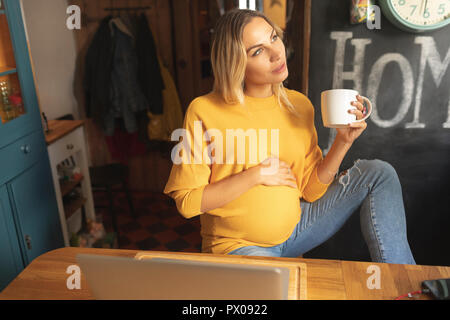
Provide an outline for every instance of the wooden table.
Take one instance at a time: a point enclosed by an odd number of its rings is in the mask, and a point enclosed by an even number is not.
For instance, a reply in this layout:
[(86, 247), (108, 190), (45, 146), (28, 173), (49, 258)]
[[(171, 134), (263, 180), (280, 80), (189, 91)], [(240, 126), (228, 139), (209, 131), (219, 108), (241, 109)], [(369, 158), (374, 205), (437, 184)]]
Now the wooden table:
[[(269, 261), (300, 262), (306, 264), (306, 271), (307, 299), (314, 300), (321, 299), (325, 300), (332, 299), (393, 299), (403, 294), (419, 290), (423, 280), (446, 278), (450, 278), (450, 267), (434, 266), (404, 265), (364, 262), (313, 259), (235, 256), (177, 252), (148, 251), (148, 253), (159, 253), (172, 254), (177, 257), (205, 256), (232, 259), (262, 260)], [(81, 276), (81, 289), (67, 290), (66, 281), (69, 276), (66, 272), (68, 266), (76, 264), (75, 254), (82, 253), (117, 256), (124, 257), (134, 257), (143, 251), (134, 250), (77, 248), (67, 247), (48, 252), (37, 258), (12, 281), (0, 294), (0, 299), (93, 299), (84, 276)], [(366, 280), (373, 275), (370, 266), (378, 266), (380, 273), (380, 289), (368, 289)], [(428, 299), (424, 294), (415, 299)]]

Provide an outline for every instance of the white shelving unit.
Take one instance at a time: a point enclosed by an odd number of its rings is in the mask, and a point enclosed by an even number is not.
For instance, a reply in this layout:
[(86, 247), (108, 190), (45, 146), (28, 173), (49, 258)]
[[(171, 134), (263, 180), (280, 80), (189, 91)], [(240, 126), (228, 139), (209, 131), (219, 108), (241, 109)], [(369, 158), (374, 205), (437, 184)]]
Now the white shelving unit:
[[(46, 136), (51, 167), (62, 229), (65, 245), (69, 246), (70, 242), (71, 232), (75, 232), (81, 227), (82, 211), (83, 207), (87, 218), (95, 221), (95, 213), (89, 170), (84, 131), (83, 121), (75, 120), (54, 120), (49, 122), (50, 131)], [(72, 157), (74, 159), (76, 166), (80, 168), (82, 177), (80, 181), (72, 181), (61, 186), (57, 170), (57, 165)], [(63, 196), (78, 186), (81, 186), (81, 198), (75, 201), (68, 203), (64, 203)], [(54, 127), (54, 136), (50, 139), (52, 132), (52, 127)]]

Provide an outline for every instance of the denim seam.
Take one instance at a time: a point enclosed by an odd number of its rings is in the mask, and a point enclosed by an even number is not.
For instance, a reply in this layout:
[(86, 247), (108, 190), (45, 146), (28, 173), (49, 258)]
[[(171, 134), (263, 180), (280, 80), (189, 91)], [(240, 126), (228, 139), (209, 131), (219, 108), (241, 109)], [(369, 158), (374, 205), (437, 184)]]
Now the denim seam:
[(377, 227), (376, 219), (375, 208), (373, 204), (373, 198), (370, 192), (369, 193), (370, 215), (373, 231), (375, 235), (379, 252), (382, 262), (385, 262), (386, 260), (384, 256), (383, 244), (379, 236), (379, 233)]

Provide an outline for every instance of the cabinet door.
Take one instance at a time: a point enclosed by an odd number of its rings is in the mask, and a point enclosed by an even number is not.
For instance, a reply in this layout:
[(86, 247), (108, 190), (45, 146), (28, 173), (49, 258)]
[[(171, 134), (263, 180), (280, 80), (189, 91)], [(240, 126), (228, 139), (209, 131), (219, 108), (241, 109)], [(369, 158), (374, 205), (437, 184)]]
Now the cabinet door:
[(20, 4), (20, 1), (12, 0), (1, 0), (2, 4), (0, 11), (0, 119), (0, 148), (35, 130), (42, 129), (41, 119), (38, 105), (29, 53)]
[(22, 248), (25, 265), (29, 264), (33, 259), (46, 252), (64, 246), (55, 193), (51, 175), (48, 157), (47, 156), (45, 161), (41, 160), (10, 182), (8, 187), (10, 192), (11, 202), (18, 221), (18, 232), (21, 238), (20, 244)]
[(0, 291), (4, 289), (20, 272), (23, 268), (23, 264), (17, 236), (10, 205), (7, 190), (5, 186), (1, 186), (0, 189)]

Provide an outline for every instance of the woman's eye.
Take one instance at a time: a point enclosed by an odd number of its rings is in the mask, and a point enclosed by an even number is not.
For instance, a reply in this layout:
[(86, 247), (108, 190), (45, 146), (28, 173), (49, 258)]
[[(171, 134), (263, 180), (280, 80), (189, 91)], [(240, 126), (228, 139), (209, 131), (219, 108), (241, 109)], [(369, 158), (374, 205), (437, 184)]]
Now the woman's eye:
[[(256, 56), (260, 54), (262, 51), (262, 49), (258, 49), (257, 52), (256, 50), (252, 56)], [(273, 42), (279, 39), (278, 35), (274, 35), (272, 38), (272, 42)]]
[(253, 55), (254, 56), (260, 55), (259, 54), (262, 50), (263, 49), (259, 49), (255, 51)]

